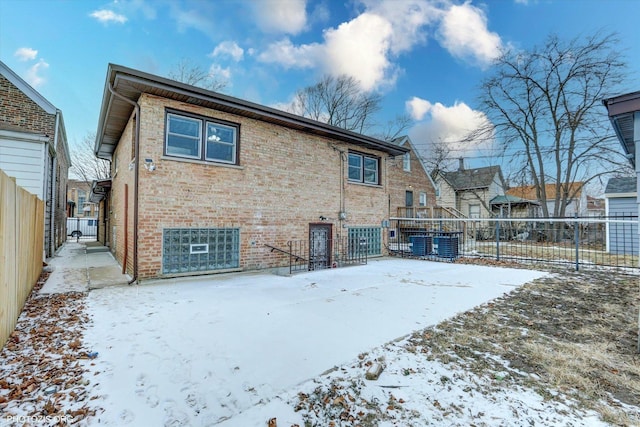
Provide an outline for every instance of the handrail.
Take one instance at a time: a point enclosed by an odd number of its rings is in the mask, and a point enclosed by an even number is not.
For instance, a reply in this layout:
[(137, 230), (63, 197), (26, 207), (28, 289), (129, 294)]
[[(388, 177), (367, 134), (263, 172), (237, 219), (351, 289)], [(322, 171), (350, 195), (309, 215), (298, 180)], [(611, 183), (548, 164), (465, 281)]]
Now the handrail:
[(272, 250), (269, 251), (272, 252), (275, 250), (295, 258), (296, 262), (301, 260), (306, 262), (308, 260), (304, 258), (294, 254), (290, 252), (274, 246), (268, 244), (264, 244), (264, 246), (268, 247)]

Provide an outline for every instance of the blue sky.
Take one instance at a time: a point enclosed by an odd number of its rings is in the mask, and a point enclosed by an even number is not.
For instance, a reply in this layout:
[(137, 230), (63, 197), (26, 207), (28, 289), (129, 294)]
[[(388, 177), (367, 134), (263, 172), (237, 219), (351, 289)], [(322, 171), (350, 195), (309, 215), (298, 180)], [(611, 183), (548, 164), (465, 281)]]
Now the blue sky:
[[(0, 0), (0, 59), (63, 112), (71, 148), (89, 132), (95, 131), (109, 62), (164, 76), (182, 59), (211, 70), (227, 83), (226, 94), (284, 109), (296, 90), (316, 82), (323, 74), (347, 74), (356, 77), (366, 89), (379, 91), (384, 97), (381, 122), (401, 113), (410, 113), (415, 121), (408, 132), (416, 144), (425, 144), (429, 139), (454, 138), (462, 134), (476, 120), (477, 86), (490, 70), (489, 64), (503, 46), (525, 49), (542, 44), (551, 31), (566, 39), (599, 31), (619, 33), (620, 47), (628, 62), (628, 81), (622, 91), (640, 90), (640, 0), (498, 0), (490, 1), (418, 0), (319, 0), (210, 1), (138, 0), (98, 1), (90, 0)], [(469, 163), (482, 167), (484, 158), (469, 156)]]

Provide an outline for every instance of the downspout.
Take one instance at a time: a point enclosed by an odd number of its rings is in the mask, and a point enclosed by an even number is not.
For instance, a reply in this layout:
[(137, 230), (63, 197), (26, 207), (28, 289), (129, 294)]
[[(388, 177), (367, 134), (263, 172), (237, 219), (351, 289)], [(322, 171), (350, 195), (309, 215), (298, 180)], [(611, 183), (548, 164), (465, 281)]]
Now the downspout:
[[(48, 252), (53, 256), (56, 250), (56, 243), (57, 243), (55, 234), (56, 224), (56, 203), (57, 189), (56, 185), (57, 179), (57, 153), (60, 117), (60, 111), (56, 110), (56, 118), (54, 134), (53, 149), (54, 156), (51, 164), (53, 169), (51, 175), (51, 206), (50, 215), (49, 236), (50, 236)], [(65, 235), (66, 237), (66, 219), (65, 222)]]
[[(109, 82), (108, 89), (114, 96), (134, 106), (136, 122), (135, 123), (134, 146), (134, 160), (135, 164), (134, 173), (134, 192), (133, 199), (134, 203), (133, 224), (133, 278), (128, 282), (129, 286), (138, 280), (138, 198), (139, 176), (139, 146), (140, 124), (140, 107), (138, 103), (131, 100), (116, 92), (113, 87), (111, 82)], [(126, 259), (124, 261), (126, 264)]]

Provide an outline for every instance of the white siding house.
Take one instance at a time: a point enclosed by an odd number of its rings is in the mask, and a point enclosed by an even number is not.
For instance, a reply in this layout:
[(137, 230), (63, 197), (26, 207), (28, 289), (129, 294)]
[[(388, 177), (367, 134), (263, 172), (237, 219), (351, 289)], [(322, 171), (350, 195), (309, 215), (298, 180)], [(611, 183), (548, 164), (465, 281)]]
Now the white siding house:
[(37, 196), (42, 200), (46, 200), (45, 190), (46, 186), (45, 181), (46, 176), (44, 167), (46, 158), (45, 153), (47, 149), (49, 140), (47, 136), (24, 132), (4, 130), (0, 129), (0, 168), (8, 175), (15, 178), (18, 185)]
[(633, 221), (633, 223), (607, 223), (606, 234), (606, 244), (607, 252), (618, 254), (638, 255), (639, 251), (638, 238), (638, 228), (637, 224), (638, 216), (637, 189), (635, 177), (610, 178), (605, 191), (605, 215), (614, 220)]

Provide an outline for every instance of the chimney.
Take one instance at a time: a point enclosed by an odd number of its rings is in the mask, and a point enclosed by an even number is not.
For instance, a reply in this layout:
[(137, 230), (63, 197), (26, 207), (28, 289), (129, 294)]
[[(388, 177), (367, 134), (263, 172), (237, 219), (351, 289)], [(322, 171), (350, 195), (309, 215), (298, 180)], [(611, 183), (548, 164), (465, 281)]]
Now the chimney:
[(465, 170), (464, 163), (464, 159), (465, 158), (461, 157), (457, 160), (459, 160), (459, 171), (461, 171)]

